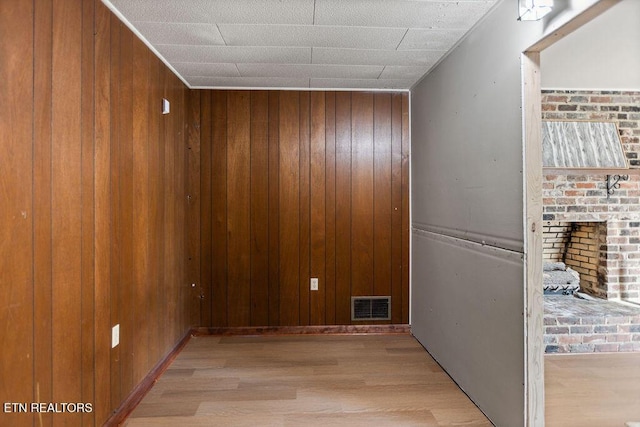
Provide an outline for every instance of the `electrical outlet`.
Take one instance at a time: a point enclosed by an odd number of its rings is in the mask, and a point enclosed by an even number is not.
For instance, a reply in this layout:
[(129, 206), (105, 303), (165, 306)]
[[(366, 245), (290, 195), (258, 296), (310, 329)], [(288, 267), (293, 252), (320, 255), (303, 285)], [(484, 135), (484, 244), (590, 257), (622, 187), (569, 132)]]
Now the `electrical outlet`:
[(116, 323), (116, 325), (112, 327), (112, 343), (111, 348), (114, 348), (119, 345), (119, 343), (120, 325)]
[(310, 290), (313, 291), (318, 291), (319, 283), (319, 282), (318, 278), (311, 278), (310, 281)]

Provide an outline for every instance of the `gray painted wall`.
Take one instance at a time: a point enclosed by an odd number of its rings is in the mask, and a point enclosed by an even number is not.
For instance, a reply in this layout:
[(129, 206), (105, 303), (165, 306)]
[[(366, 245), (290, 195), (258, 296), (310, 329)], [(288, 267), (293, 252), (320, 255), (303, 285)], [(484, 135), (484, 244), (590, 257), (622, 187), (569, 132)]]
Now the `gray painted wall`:
[(634, 90), (640, 89), (640, 0), (624, 0), (594, 20), (547, 49), (541, 54), (542, 88), (571, 89), (589, 89)]
[(566, 6), (541, 22), (517, 22), (517, 3), (512, 0), (502, 0), (488, 15), (446, 58), (412, 89), (411, 119), (412, 127), (412, 331), (417, 338), (496, 425), (512, 427), (525, 424), (524, 294), (523, 165), (521, 52), (597, 1), (592, 0), (560, 2)]

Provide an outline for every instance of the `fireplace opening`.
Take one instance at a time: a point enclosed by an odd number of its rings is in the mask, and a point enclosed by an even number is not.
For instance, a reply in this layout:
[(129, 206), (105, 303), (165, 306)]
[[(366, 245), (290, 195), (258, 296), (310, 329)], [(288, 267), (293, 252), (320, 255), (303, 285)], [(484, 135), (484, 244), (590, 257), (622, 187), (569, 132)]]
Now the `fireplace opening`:
[(606, 285), (602, 266), (606, 261), (606, 255), (601, 255), (600, 249), (605, 243), (600, 240), (606, 237), (604, 230), (605, 222), (547, 222), (544, 227), (543, 234), (543, 260), (544, 264), (543, 281), (545, 294), (560, 294), (569, 295), (579, 292), (596, 296), (606, 296)]

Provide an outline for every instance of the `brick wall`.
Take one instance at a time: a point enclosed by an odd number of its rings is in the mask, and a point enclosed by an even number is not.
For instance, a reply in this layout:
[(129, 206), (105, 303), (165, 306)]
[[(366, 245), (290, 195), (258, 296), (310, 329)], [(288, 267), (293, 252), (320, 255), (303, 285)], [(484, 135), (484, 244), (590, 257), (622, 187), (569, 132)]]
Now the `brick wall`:
[(640, 352), (640, 316), (621, 316), (609, 317), (593, 315), (593, 316), (577, 317), (573, 316), (556, 318), (552, 317), (544, 317), (545, 330), (544, 339), (546, 353), (582, 353), (605, 352)]
[(553, 222), (549, 221), (545, 223), (543, 230), (543, 260), (551, 262), (564, 262), (566, 252), (567, 244), (569, 240), (572, 228), (571, 223), (565, 222)]
[[(544, 219), (547, 225), (557, 222), (602, 222), (600, 236), (600, 264), (597, 270), (602, 279), (589, 290), (593, 293), (610, 299), (628, 299), (640, 302), (640, 175), (631, 175), (629, 181), (623, 182), (613, 195), (607, 198), (606, 175), (567, 175), (549, 174), (544, 176), (543, 189)], [(542, 94), (543, 120), (577, 120), (610, 121), (617, 123), (624, 149), (631, 168), (640, 169), (640, 91), (615, 92), (611, 91), (571, 91), (545, 90)]]

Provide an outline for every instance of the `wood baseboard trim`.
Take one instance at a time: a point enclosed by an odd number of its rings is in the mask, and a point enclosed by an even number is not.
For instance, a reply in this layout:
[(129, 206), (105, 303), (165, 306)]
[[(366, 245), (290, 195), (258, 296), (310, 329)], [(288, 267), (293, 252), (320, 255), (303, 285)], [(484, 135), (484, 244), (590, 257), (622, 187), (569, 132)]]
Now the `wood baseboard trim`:
[(219, 335), (223, 336), (244, 335), (293, 335), (297, 334), (301, 335), (342, 334), (346, 335), (369, 334), (410, 334), (410, 326), (405, 324), (399, 325), (342, 325), (320, 326), (294, 326), (260, 327), (199, 327), (192, 330), (194, 336)]
[(105, 427), (115, 427), (121, 425), (137, 406), (144, 397), (181, 351), (185, 347), (192, 335), (193, 330), (189, 329), (172, 350), (162, 359), (156, 364), (140, 383), (136, 386), (122, 403), (104, 424)]

